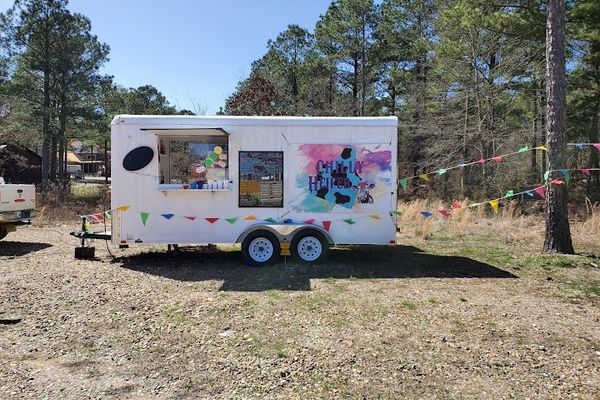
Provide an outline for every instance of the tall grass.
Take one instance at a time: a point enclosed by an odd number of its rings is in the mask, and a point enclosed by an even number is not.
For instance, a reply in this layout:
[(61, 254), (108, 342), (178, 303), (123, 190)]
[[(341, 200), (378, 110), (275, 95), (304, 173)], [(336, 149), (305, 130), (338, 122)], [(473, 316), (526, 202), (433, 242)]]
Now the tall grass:
[[(509, 201), (501, 204), (498, 213), (494, 213), (488, 204), (475, 207), (468, 207), (468, 199), (461, 202), (461, 208), (453, 210), (448, 218), (444, 216), (438, 211), (448, 209), (447, 203), (437, 200), (421, 199), (398, 203), (398, 209), (402, 214), (398, 218), (398, 223), (401, 233), (426, 240), (447, 235), (457, 237), (481, 237), (508, 242), (529, 241), (541, 246), (544, 238), (545, 222), (543, 213), (538, 212), (528, 213), (524, 212), (518, 201)], [(600, 204), (588, 204), (586, 210), (570, 210), (571, 230), (575, 245), (579, 248), (594, 250), (600, 247)], [(425, 210), (434, 214), (427, 219), (420, 213)]]

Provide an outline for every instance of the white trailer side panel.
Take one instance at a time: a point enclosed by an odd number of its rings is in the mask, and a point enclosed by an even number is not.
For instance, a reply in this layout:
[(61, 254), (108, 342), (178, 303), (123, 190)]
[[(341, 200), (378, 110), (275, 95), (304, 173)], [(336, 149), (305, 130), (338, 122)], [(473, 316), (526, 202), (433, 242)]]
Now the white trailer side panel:
[[(112, 123), (112, 208), (128, 205), (128, 211), (114, 213), (113, 243), (232, 243), (247, 228), (270, 218), (279, 222), (295, 222), (312, 221), (319, 226), (328, 225), (328, 230), (336, 243), (361, 244), (389, 244), (395, 240), (395, 226), (389, 211), (395, 209), (397, 173), (396, 169), (397, 123), (396, 118), (192, 117), (150, 117), (118, 116)], [(200, 137), (216, 129), (227, 133), (227, 162), (230, 184), (229, 188), (216, 191), (193, 189), (165, 189), (161, 184), (161, 139), (174, 136)], [(250, 152), (283, 152), (283, 207), (240, 207), (239, 190), (240, 180), (239, 151)], [(129, 171), (124, 168), (123, 160), (132, 150), (146, 146), (154, 150), (154, 155), (149, 163), (139, 170)], [(232, 224), (225, 218), (238, 218)], [(205, 218), (219, 218), (211, 223)]]

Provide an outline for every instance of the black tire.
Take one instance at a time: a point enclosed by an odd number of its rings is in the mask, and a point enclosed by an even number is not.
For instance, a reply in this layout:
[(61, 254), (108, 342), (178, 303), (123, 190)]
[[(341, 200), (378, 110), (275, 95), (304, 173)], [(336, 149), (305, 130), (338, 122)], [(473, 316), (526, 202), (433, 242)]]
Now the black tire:
[(0, 227), (0, 240), (4, 239), (7, 235), (8, 234), (8, 230), (4, 227)]
[[(313, 229), (304, 229), (294, 236), (291, 243), (291, 253), (295, 260), (301, 263), (308, 264), (316, 264), (322, 262), (327, 257), (329, 250), (329, 243), (323, 234), (317, 230)], [(310, 248), (310, 238), (314, 238), (320, 243), (321, 251), (316, 253)], [(308, 243), (302, 240), (304, 239), (308, 239)]]
[[(274, 234), (265, 230), (259, 230), (251, 233), (246, 237), (242, 243), (242, 257), (245, 262), (251, 266), (260, 267), (274, 263), (279, 257), (281, 253), (281, 249), (280, 242)], [(263, 260), (256, 246), (261, 246), (260, 238), (270, 243), (272, 250), (270, 257), (268, 257), (268, 248)], [(262, 242), (263, 246), (269, 246), (266, 242)]]

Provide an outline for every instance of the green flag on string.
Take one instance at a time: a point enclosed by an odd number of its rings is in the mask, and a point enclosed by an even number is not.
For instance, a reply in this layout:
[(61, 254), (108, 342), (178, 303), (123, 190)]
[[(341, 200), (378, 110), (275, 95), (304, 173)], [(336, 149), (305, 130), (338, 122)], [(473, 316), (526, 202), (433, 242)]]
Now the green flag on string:
[(403, 178), (399, 180), (399, 184), (401, 185), (404, 190), (406, 190), (408, 185), (408, 180), (407, 178)]
[(347, 218), (349, 219), (347, 219), (342, 220), (350, 225), (357, 223), (351, 218)]
[(237, 221), (238, 217), (232, 217), (230, 218), (225, 218), (225, 219), (228, 223), (233, 224)]
[(277, 223), (277, 221), (271, 217), (264, 219), (265, 222), (273, 223)]
[(510, 191), (507, 191), (504, 197), (507, 198), (515, 196), (514, 195), (514, 191), (512, 190), (508, 190)]
[(529, 147), (527, 146), (525, 146), (521, 148), (518, 151), (518, 153), (521, 153), (529, 151)]
[(437, 174), (440, 175), (442, 175), (446, 173), (447, 171), (447, 169), (441, 168), (437, 170)]
[(550, 174), (550, 171), (546, 171), (544, 174), (544, 181), (547, 182), (548, 182)]
[(562, 169), (561, 172), (563, 176), (564, 181), (568, 184), (570, 180), (570, 174), (568, 169)]
[(399, 216), (403, 213), (402, 212), (395, 210), (394, 210), (390, 211), (391, 216), (392, 215)]
[(147, 222), (149, 215), (149, 213), (145, 212), (140, 212), (140, 216), (143, 224), (145, 226)]

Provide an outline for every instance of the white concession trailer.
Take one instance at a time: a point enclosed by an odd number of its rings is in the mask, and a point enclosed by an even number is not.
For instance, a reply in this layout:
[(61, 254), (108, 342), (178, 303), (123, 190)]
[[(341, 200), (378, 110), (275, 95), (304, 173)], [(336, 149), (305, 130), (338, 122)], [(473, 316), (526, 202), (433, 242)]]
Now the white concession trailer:
[(112, 120), (112, 242), (117, 245), (164, 244), (241, 243), (244, 260), (253, 265), (264, 265), (290, 253), (302, 262), (317, 262), (324, 258), (330, 245), (338, 244), (361, 244), (388, 245), (396, 243), (395, 211), (397, 198), (397, 119), (393, 117), (344, 118), (328, 117), (138, 116), (121, 114)]

